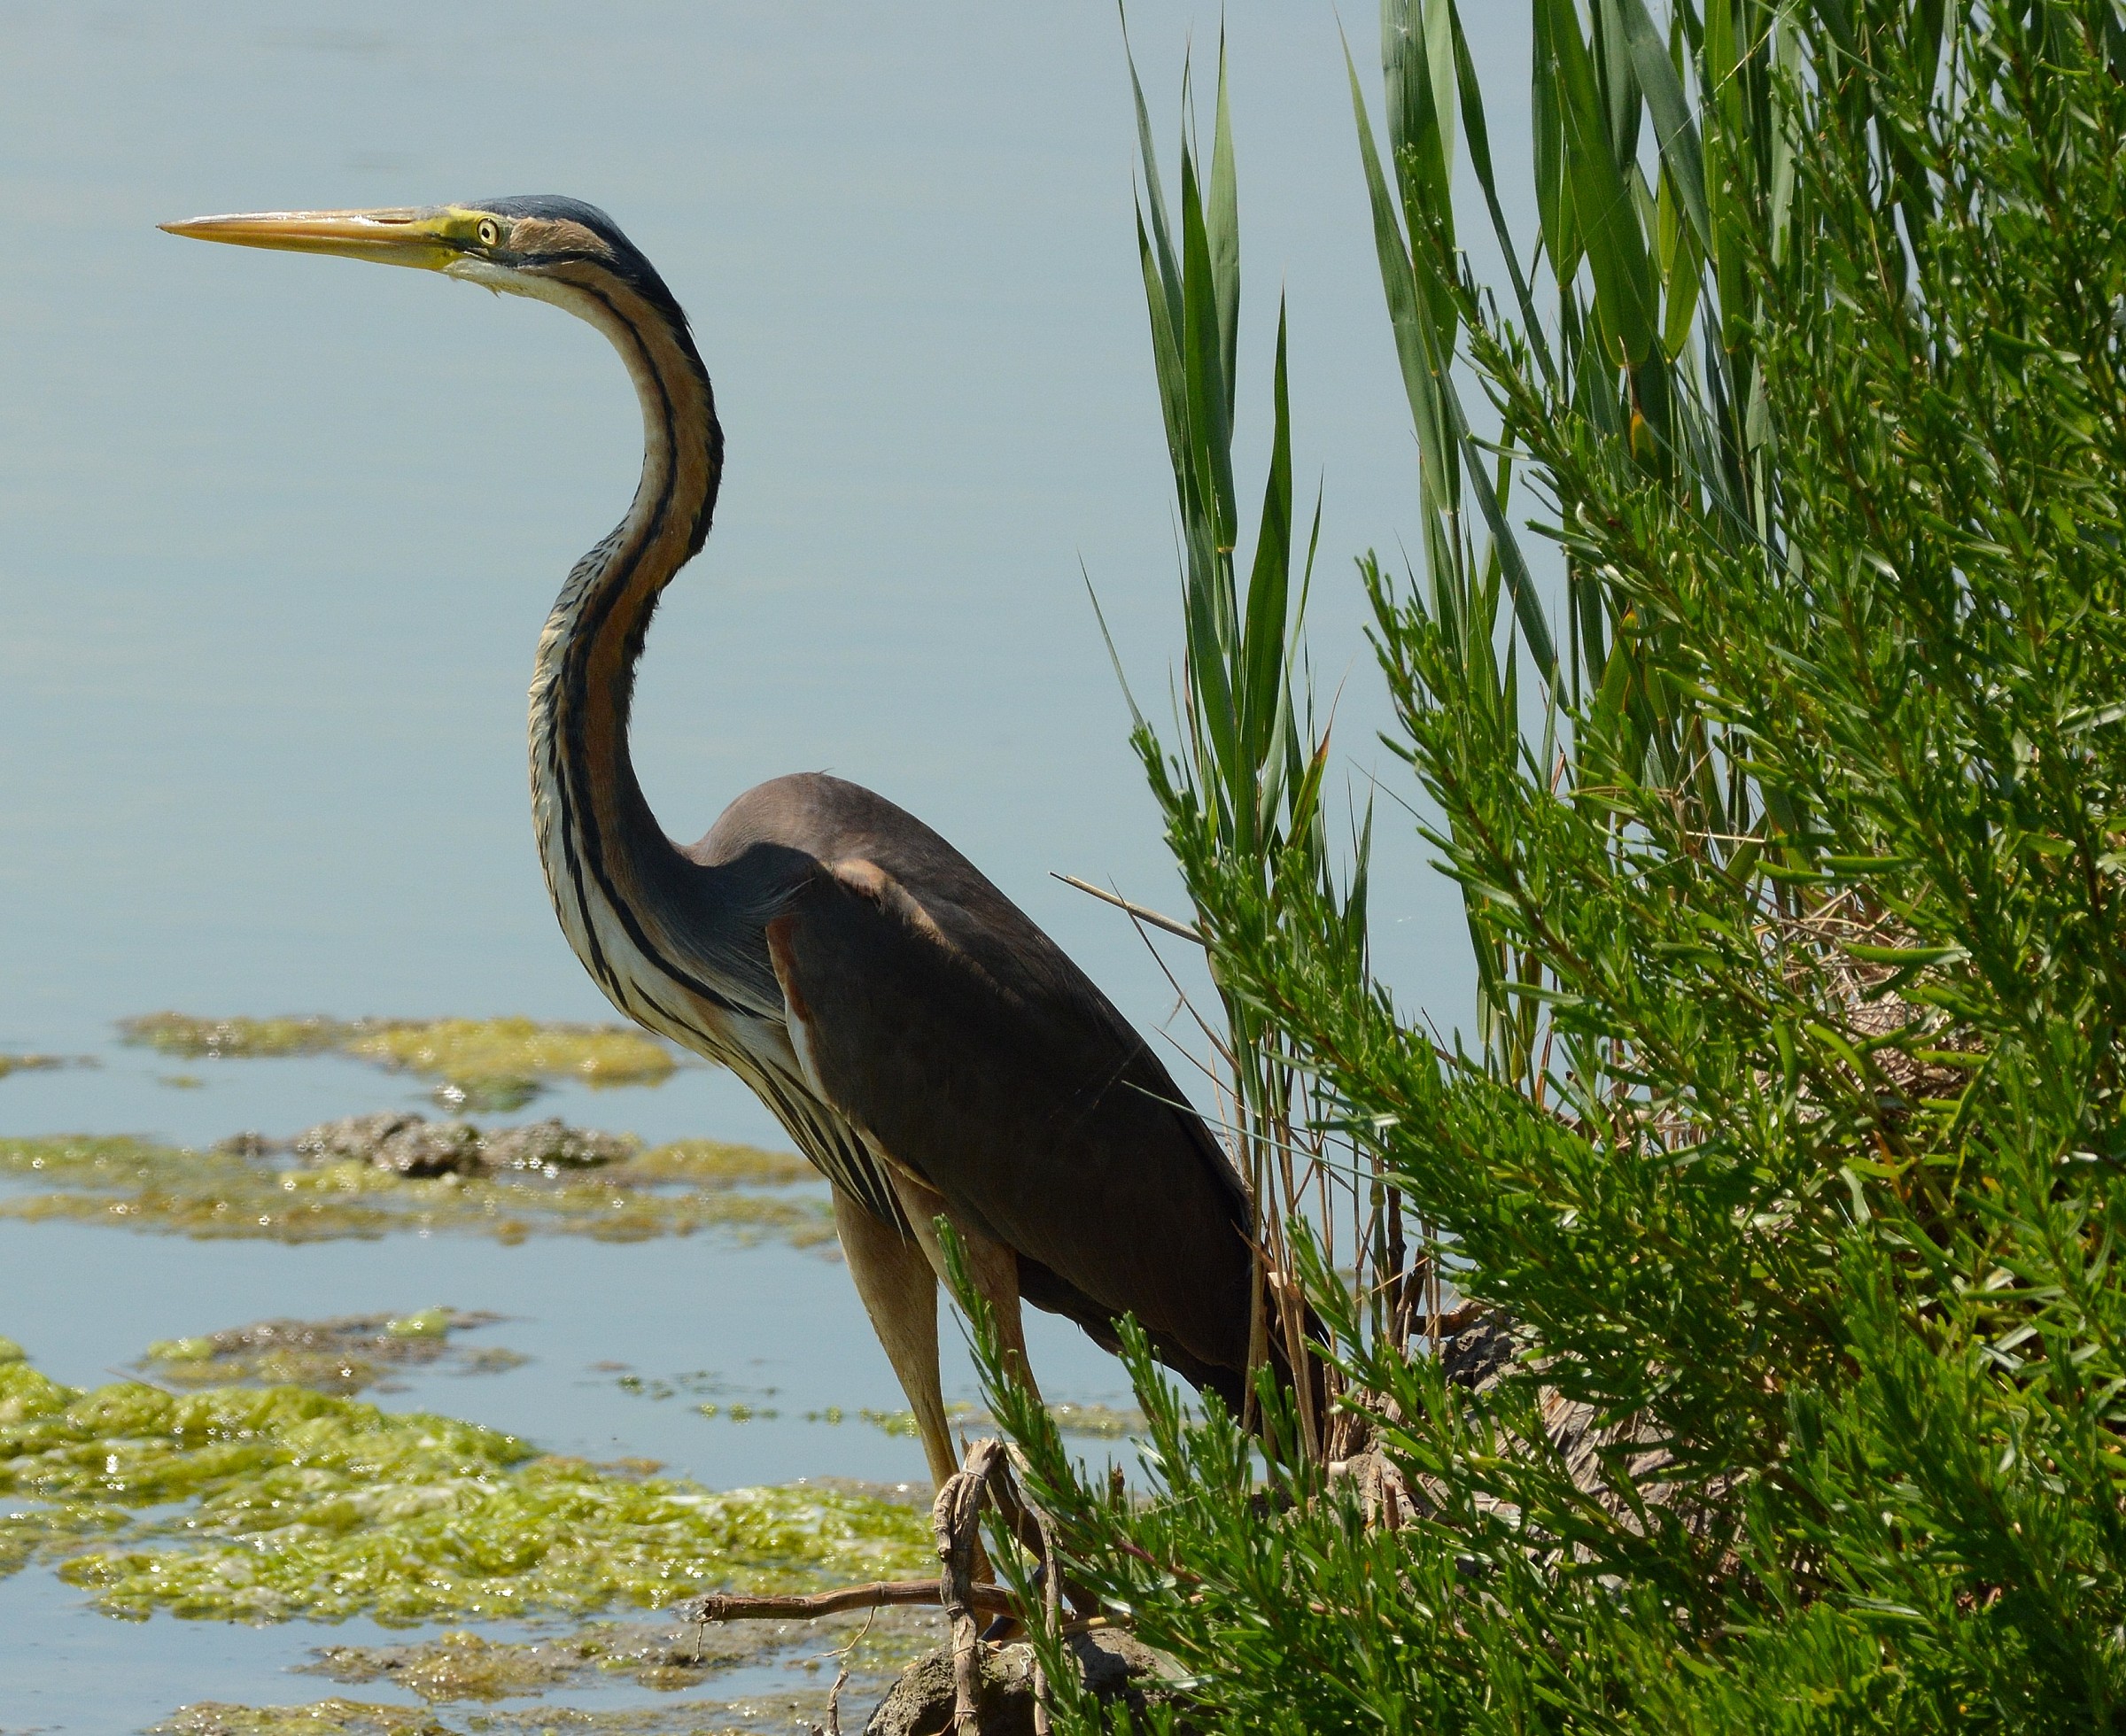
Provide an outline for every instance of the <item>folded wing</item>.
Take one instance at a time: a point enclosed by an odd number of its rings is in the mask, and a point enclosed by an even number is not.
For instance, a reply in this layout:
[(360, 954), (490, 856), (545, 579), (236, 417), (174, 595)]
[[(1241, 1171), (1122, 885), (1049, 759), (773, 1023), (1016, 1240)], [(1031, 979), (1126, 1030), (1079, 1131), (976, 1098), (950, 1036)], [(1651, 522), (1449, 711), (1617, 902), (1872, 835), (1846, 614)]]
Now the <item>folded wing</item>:
[(874, 861), (857, 856), (819, 864), (787, 894), (766, 932), (797, 1048), (819, 1091), (882, 1153), (943, 1195), (952, 1213), (1017, 1252), (1027, 1299), (1074, 1318), (1111, 1345), (1113, 1317), (1133, 1313), (1177, 1372), (1236, 1397), (1246, 1360), (1251, 1277), (1245, 1197), (1230, 1166), (1142, 1038), (1046, 935), (985, 882), (913, 888)]

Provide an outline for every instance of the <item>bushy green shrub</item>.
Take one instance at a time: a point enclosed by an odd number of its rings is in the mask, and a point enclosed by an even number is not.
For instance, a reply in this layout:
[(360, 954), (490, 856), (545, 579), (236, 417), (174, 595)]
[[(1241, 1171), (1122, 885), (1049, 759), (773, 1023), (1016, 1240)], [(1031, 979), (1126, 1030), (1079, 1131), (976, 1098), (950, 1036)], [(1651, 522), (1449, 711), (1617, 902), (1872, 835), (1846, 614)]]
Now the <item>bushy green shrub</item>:
[[(1393, 329), (1423, 453), (1424, 577), (1362, 563), (1402, 753), (1437, 818), (1426, 833), (1465, 892), (1482, 996), (1471, 1045), (1443, 1045), (1369, 976), (1352, 910), (1306, 839), (1237, 840), (1190, 771), (1139, 732), (1221, 989), (1305, 1082), (1304, 1122), (1347, 1146), (1366, 1228), (1356, 1289), (1296, 1213), (1279, 1229), (1334, 1340), (1346, 1465), (1270, 1395), (1266, 1456), (1218, 1408), (1192, 1423), (1138, 1354), (1159, 1498), (1132, 1505), (1074, 1466), (1036, 1407), (994, 1391), (1075, 1575), (1195, 1676), (1199, 1728), (1237, 1731), (2097, 1729), (2126, 1718), (2126, 1296), (2112, 1268), (2126, 1213), (2119, 1035), (2126, 993), (2126, 21), (2111, 0), (1707, 0), (1658, 27), (1638, 0), (1534, 4), (1539, 244), (1501, 311), (1465, 275), (1447, 199), (1457, 128), (1496, 219), (1479, 97), (1451, 0), (1388, 0), (1385, 159), (1360, 118)], [(1566, 562), (1560, 632), (1509, 522), (1531, 502)], [(1512, 1353), (1480, 1383), (1432, 1351), (1475, 1334)], [(1496, 438), (1472, 435), (1457, 388), (1474, 377), (1495, 411)], [(1439, 1320), (1440, 1276), (1483, 1312)], [(1060, 1727), (1096, 1727), (1061, 1688)]]

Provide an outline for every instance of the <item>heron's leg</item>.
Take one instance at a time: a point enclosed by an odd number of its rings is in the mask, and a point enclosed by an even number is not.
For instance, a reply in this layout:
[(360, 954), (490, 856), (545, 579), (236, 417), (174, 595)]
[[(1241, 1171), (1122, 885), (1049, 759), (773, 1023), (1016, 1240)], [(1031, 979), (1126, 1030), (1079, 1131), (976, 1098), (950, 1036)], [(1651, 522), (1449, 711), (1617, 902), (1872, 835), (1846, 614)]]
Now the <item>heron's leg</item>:
[(1015, 1362), (1017, 1375), (1028, 1391), (1039, 1399), (1024, 1343), (1016, 1254), (1010, 1248), (966, 1224), (950, 1213), (941, 1196), (896, 1167), (889, 1172), (894, 1187), (939, 1282), (948, 1281), (943, 1254), (935, 1229), (935, 1218), (943, 1214), (951, 1222), (960, 1239), (970, 1279), (992, 1310), (1007, 1366)]
[(923, 1248), (835, 1189), (832, 1197), (837, 1233), (859, 1296), (911, 1406), (935, 1488), (958, 1469), (943, 1402), (939, 1368), (935, 1277)]

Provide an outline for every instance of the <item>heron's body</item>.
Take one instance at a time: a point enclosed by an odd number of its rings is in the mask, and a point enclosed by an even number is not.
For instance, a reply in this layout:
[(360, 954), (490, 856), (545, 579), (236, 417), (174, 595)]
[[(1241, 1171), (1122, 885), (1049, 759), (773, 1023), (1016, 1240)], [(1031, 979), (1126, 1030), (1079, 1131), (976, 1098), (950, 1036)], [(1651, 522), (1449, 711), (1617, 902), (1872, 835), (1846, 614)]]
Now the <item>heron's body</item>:
[(780, 778), (738, 796), (696, 845), (673, 844), (650, 813), (628, 756), (632, 676), (659, 594), (706, 538), (722, 468), (722, 440), (708, 379), (679, 307), (654, 271), (601, 213), (541, 198), (417, 213), (285, 213), (172, 226), (206, 237), (429, 265), (487, 285), (554, 301), (601, 327), (630, 368), (645, 414), (644, 474), (627, 517), (570, 573), (541, 636), (531, 698), (531, 771), (539, 848), (555, 910), (571, 945), (606, 995), (632, 1019), (741, 1074), (834, 1186), (837, 1227), (860, 1292), (914, 1409), (935, 1476), (952, 1468), (936, 1366), (935, 1216), (945, 1216), (966, 1244), (972, 1273), (1017, 1346), (1019, 1297), (1071, 1318), (1109, 1345), (1116, 1316), (1133, 1313), (1177, 1372), (1237, 1401), (1249, 1356), (1252, 1279), (1245, 1198), (1232, 1168), (1142, 1038), (1055, 944), (945, 840), (881, 796), (824, 773)]

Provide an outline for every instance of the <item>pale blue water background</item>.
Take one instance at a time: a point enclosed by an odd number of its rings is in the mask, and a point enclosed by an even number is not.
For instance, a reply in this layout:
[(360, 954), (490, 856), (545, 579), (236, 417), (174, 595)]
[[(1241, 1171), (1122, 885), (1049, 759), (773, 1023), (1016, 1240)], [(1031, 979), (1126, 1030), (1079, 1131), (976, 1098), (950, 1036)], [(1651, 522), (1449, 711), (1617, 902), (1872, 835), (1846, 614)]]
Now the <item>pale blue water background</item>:
[[(710, 550), (664, 604), (639, 686), (637, 761), (667, 829), (691, 838), (743, 787), (783, 771), (823, 766), (881, 789), (951, 836), (1148, 1028), (1189, 1029), (1129, 924), (1047, 876), (1066, 869), (1170, 909), (1178, 900), (1083, 584), (1096, 585), (1141, 696), (1160, 706), (1177, 638), (1171, 516), (1130, 216), (1133, 126), (1113, 10), (1077, 4), (0, 5), (0, 1047), (101, 1055), (103, 1068), (0, 1080), (0, 1132), (135, 1130), (198, 1141), (415, 1100), (414, 1085), (341, 1060), (182, 1066), (109, 1044), (111, 1020), (139, 1011), (608, 1014), (554, 926), (528, 837), (522, 732), (532, 646), (561, 575), (625, 507), (637, 468), (638, 412), (603, 340), (554, 312), (414, 274), (179, 243), (154, 222), (212, 211), (568, 192), (607, 205), (692, 313), (730, 437), (730, 469)], [(918, 1476), (913, 1444), (787, 1420), (814, 1406), (900, 1403), (842, 1274), (814, 1255), (714, 1244), (386, 1241), (289, 1249), (0, 1224), (0, 1326), (63, 1379), (97, 1381), (154, 1338), (263, 1316), (447, 1304), (517, 1316), (490, 1336), (537, 1359), (490, 1381), (431, 1376), (387, 1403), (432, 1405), (574, 1451), (649, 1453), (717, 1484), (818, 1475)], [(1263, 0), (1227, 9), (1241, 173), (1247, 471), (1258, 477), (1276, 296), (1290, 296), (1297, 464), (1325, 491), (1313, 658), (1356, 786), (1380, 771), (1376, 945), (1384, 973), (1443, 1027), (1465, 1020), (1470, 976), (1455, 893), (1430, 873), (1397, 802), (1415, 794), (1370, 737), (1384, 719), (1348, 561), (1415, 546), (1414, 453), (1382, 313), (1333, 12)], [(330, 1687), (283, 1673), (322, 1633), (105, 1621), (35, 1571), (0, 1584), (0, 1730), (130, 1731), (195, 1698), (298, 1701)], [(725, 1075), (691, 1071), (656, 1092), (563, 1093), (526, 1112), (667, 1135), (775, 1139), (768, 1118)], [(626, 1396), (586, 1370), (605, 1358), (656, 1375), (706, 1368), (778, 1388), (783, 1422), (731, 1426)], [(1130, 19), (1162, 148), (1172, 148), (1183, 50), (1207, 69), (1221, 14), (1211, 5), (1136, 4)], [(1503, 183), (1525, 184), (1525, 18), (1517, 5), (1475, 17)], [(1112, 1397), (1119, 1372), (1070, 1330), (1038, 1321), (1034, 1356), (1051, 1394)], [(1349, 17), (1362, 71), (1373, 63), (1370, 13)]]

